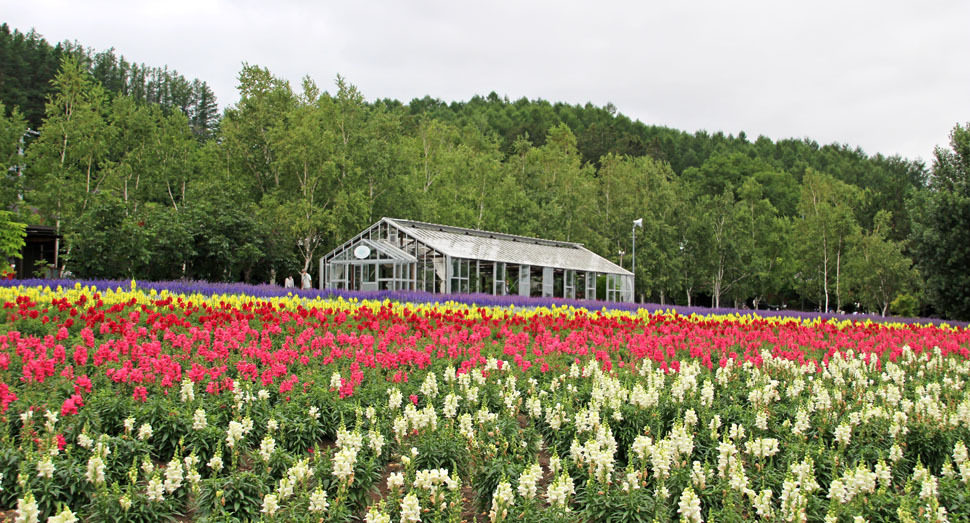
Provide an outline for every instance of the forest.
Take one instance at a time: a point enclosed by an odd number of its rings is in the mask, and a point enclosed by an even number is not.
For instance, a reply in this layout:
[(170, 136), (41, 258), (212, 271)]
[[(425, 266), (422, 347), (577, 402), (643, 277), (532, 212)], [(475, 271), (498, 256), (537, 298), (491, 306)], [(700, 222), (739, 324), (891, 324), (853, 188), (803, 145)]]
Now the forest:
[(86, 278), (195, 279), (214, 281), (276, 282), (303, 267), (314, 271), (318, 258), (382, 216), (394, 217), (577, 242), (630, 269), (632, 221), (643, 217), (643, 229), (637, 229), (636, 292), (638, 301), (722, 307), (779, 307), (970, 319), (970, 154), (970, 126), (955, 124), (949, 137), (942, 136), (929, 165), (896, 156), (871, 154), (846, 144), (821, 145), (808, 138), (776, 139), (700, 131), (692, 133), (631, 120), (613, 106), (575, 105), (528, 99), (510, 100), (495, 93), (450, 103), (428, 96), (408, 102), (367, 97), (340, 75), (327, 90), (308, 77), (296, 86), (258, 65), (244, 64), (238, 76), (238, 102), (221, 110), (208, 84), (168, 69), (131, 63), (111, 50), (95, 51), (74, 43), (50, 44), (34, 31), (24, 33), (3, 24), (0, 30), (0, 229), (19, 223), (54, 226), (63, 239), (58, 270)]

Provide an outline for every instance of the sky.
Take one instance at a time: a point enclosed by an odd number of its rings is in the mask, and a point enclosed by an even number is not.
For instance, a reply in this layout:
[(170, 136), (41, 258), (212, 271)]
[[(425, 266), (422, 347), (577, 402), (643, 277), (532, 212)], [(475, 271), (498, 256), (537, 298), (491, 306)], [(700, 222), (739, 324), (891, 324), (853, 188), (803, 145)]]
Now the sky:
[(0, 0), (0, 21), (23, 31), (33, 28), (51, 42), (70, 40), (98, 50), (113, 48), (130, 61), (175, 69), (186, 77), (208, 81), (223, 108), (237, 101), (236, 78), (244, 62), (265, 67), (297, 88), (306, 75), (332, 93), (338, 73), (356, 86), (368, 100), (390, 98), (405, 102), (428, 95), (449, 103), (495, 92), (514, 101), (522, 97), (574, 104), (612, 105), (633, 120), (694, 132), (700, 130), (773, 139), (810, 138), (822, 144), (839, 143), (874, 153), (931, 161), (934, 146), (946, 145), (953, 125), (970, 123), (970, 1), (768, 1), (596, 2), (497, 0), (487, 2), (427, 1), (167, 0), (163, 1), (59, 0)]

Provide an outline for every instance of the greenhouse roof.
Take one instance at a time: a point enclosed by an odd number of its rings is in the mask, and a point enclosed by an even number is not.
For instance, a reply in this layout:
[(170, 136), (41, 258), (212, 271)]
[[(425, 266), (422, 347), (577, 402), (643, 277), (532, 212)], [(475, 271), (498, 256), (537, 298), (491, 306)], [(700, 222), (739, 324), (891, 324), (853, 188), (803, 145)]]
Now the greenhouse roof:
[(442, 253), (453, 257), (576, 270), (629, 275), (633, 274), (577, 243), (557, 241), (535, 238), (399, 219), (385, 218), (383, 219), (410, 236)]

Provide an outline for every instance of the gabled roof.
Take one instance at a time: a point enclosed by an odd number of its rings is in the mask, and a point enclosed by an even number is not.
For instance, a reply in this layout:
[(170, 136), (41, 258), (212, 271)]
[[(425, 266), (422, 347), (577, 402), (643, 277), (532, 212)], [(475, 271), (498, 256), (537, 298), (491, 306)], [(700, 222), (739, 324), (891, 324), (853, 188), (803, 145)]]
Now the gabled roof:
[(399, 229), (406, 234), (444, 254), (454, 257), (519, 264), (551, 267), (556, 268), (628, 275), (633, 274), (587, 249), (578, 243), (566, 242), (535, 238), (399, 219), (385, 218), (383, 220)]

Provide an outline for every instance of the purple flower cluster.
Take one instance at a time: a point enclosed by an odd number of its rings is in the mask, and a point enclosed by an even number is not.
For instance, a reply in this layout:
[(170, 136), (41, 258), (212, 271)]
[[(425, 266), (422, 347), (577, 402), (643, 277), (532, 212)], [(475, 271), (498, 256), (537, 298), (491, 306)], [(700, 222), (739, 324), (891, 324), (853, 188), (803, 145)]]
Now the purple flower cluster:
[[(270, 284), (216, 283), (201, 281), (178, 280), (158, 282), (136, 281), (137, 288), (143, 290), (167, 290), (172, 293), (212, 295), (225, 294), (242, 294), (260, 298), (280, 297), (289, 294), (310, 298), (320, 297), (325, 298), (335, 297), (419, 303), (452, 302), (481, 306), (514, 306), (524, 308), (563, 306), (581, 307), (594, 311), (602, 309), (632, 311), (645, 309), (651, 312), (669, 310), (675, 310), (679, 315), (742, 314), (756, 314), (762, 317), (787, 317), (811, 320), (816, 318), (861, 321), (933, 324), (947, 324), (960, 327), (970, 326), (968, 322), (949, 321), (932, 318), (886, 318), (874, 315), (853, 315), (786, 310), (782, 311), (695, 307), (649, 303), (626, 303), (591, 300), (513, 296), (497, 296), (486, 294), (434, 294), (422, 291), (365, 291), (285, 289), (279, 286)], [(130, 288), (130, 280), (81, 280), (26, 279), (22, 280), (1, 280), (0, 286), (43, 286), (71, 288), (77, 283), (102, 290)]]

